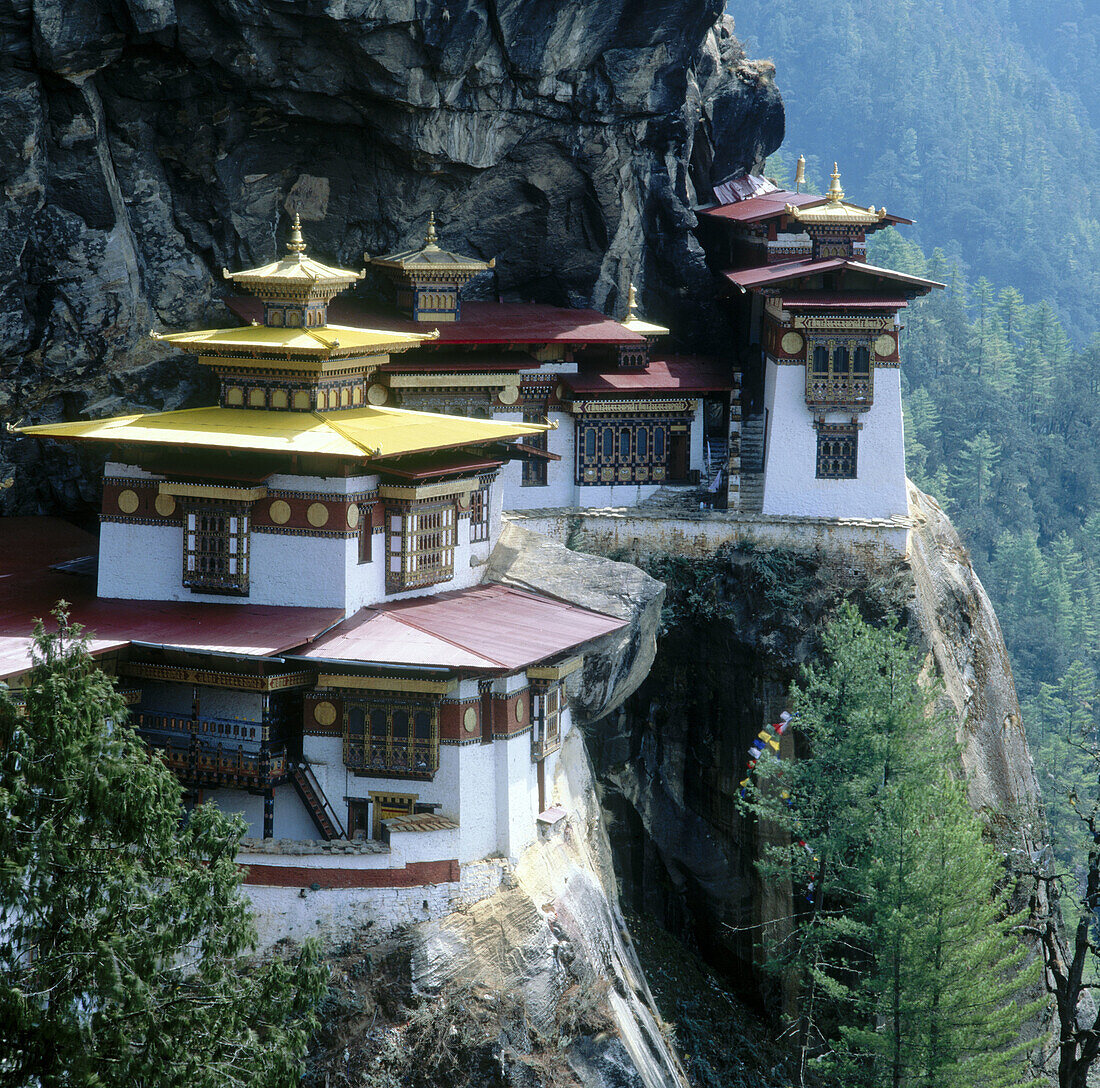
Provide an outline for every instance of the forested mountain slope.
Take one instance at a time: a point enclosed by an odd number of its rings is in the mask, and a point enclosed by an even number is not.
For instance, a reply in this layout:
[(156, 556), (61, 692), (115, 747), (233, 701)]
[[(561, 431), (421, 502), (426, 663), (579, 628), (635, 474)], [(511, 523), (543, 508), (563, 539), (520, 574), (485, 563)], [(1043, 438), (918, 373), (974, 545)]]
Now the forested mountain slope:
[(786, 107), (787, 135), (779, 168), (806, 154), (812, 183), (825, 184), (832, 161), (839, 160), (845, 187), (854, 199), (879, 203), (918, 222), (911, 237), (927, 249), (938, 246), (961, 258), (969, 276), (1019, 288), (1028, 302), (1048, 299), (1060, 313), (1071, 338), (1083, 341), (1100, 326), (1093, 300), (1100, 286), (1100, 91), (1093, 77), (1100, 16), (1086, 0), (1059, 0), (1042, 6), (1029, 0), (905, 0), (884, 4), (871, 0), (739, 0), (734, 7), (738, 32), (754, 54), (773, 57)]

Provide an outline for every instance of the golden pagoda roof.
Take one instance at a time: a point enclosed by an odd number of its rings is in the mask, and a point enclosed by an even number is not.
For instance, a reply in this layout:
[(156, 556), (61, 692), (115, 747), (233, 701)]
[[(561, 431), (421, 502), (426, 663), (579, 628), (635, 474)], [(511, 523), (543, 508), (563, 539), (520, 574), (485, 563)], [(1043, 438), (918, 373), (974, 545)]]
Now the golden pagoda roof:
[(648, 337), (666, 336), (671, 331), (666, 327), (647, 322), (637, 314), (637, 294), (634, 284), (630, 283), (628, 294), (628, 311), (626, 317), (622, 323), (624, 327), (637, 334)]
[(428, 272), (460, 272), (479, 273), (495, 267), (495, 257), (488, 262), (443, 249), (439, 246), (435, 226), (434, 211), (429, 215), (429, 221), (423, 245), (418, 248), (407, 250), (381, 257), (374, 257), (364, 254), (364, 259), (377, 266), (396, 269), (405, 273)]
[(844, 192), (840, 185), (840, 176), (837, 163), (834, 163), (834, 170), (831, 176), (832, 180), (825, 203), (807, 207), (798, 207), (788, 203), (784, 209), (789, 217), (806, 226), (866, 226), (881, 222), (886, 216), (886, 209), (864, 208), (844, 201)]
[(164, 334), (150, 333), (154, 339), (175, 344), (189, 352), (202, 355), (215, 355), (219, 352), (248, 352), (260, 355), (314, 356), (320, 359), (367, 354), (384, 354), (401, 352), (438, 337), (437, 329), (425, 334), (375, 330), (337, 325), (310, 327), (271, 326), (254, 324), (238, 327)]
[(253, 292), (258, 288), (332, 288), (341, 289), (363, 278), (364, 273), (326, 265), (305, 254), (306, 244), (302, 235), (300, 217), (296, 212), (287, 246), (288, 254), (281, 259), (259, 267), (232, 273), (223, 268), (223, 277)]
[(389, 457), (518, 438), (552, 429), (545, 425), (522, 422), (502, 422), (385, 407), (374, 406), (334, 413), (272, 411), (211, 407), (113, 417), (99, 420), (49, 424), (18, 428), (19, 433), (42, 437), (163, 447), (198, 448), (280, 454), (332, 456), (358, 460), (382, 456)]

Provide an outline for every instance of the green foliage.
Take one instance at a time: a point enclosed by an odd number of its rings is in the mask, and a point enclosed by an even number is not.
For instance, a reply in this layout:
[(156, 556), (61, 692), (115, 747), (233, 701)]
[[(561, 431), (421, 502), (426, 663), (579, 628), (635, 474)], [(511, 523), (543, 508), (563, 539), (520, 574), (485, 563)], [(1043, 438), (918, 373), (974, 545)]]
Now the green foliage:
[(918, 662), (897, 627), (871, 628), (851, 605), (844, 605), (823, 633), (823, 662), (807, 667), (792, 694), (799, 735), (808, 751), (795, 761), (762, 758), (747, 802), (766, 843), (759, 869), (770, 886), (789, 886), (799, 908), (786, 930), (780, 925), (772, 936), (771, 969), (801, 981), (799, 1037), (804, 1079), (812, 1067), (846, 1085), (1010, 1085), (1022, 1082), (1018, 1028), (1036, 1009), (1016, 999), (1035, 973), (1020, 970), (1026, 953), (1013, 932), (1021, 919), (1003, 917), (1006, 902), (996, 890), (1004, 869), (982, 837), (981, 827), (953, 770), (959, 761), (947, 721), (930, 713), (930, 694), (919, 684)]
[(254, 931), (234, 855), (244, 826), (207, 803), (182, 820), (181, 790), (172, 773), (150, 755), (126, 721), (126, 706), (59, 605), (57, 635), (36, 628), (36, 660), (21, 709), (0, 689), (0, 1083), (15, 1088), (68, 1085), (187, 1086), (286, 1086), (296, 1083), (327, 972), (311, 944), (293, 960), (250, 965), (246, 957), (254, 945)]
[(916, 221), (910, 235), (928, 249), (939, 245), (965, 255), (970, 269), (997, 288), (1012, 284), (1026, 289), (1027, 300), (1050, 299), (1078, 339), (1092, 335), (1099, 328), (1093, 299), (1100, 290), (1100, 194), (1093, 183), (1100, 169), (1100, 95), (1094, 73), (1100, 18), (1088, 0), (1061, 0), (1057, 5), (1038, 5), (1028, 0), (932, 0), (880, 4), (865, 0), (739, 0), (729, 8), (750, 50), (773, 57), (786, 107), (787, 133), (781, 156), (788, 165), (804, 152), (812, 178), (827, 177), (834, 160), (839, 160), (845, 188), (856, 202), (881, 204)]

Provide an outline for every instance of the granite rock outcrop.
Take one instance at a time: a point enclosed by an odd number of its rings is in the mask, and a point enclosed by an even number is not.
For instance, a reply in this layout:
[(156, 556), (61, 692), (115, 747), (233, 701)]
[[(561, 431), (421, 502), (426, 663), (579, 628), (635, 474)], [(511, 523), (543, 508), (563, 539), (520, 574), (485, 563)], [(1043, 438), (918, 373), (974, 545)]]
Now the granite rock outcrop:
[[(86, 417), (134, 409), (178, 407), (211, 397), (203, 379), (145, 336), (149, 329), (226, 321), (219, 269), (268, 261), (282, 242), (291, 208), (300, 212), (315, 251), (346, 264), (417, 241), (432, 209), (448, 246), (498, 260), (497, 277), (479, 285), (490, 296), (621, 310), (628, 281), (638, 283), (651, 316), (673, 326), (686, 346), (705, 347), (713, 285), (692, 230), (694, 204), (713, 184), (758, 165), (782, 141), (783, 113), (770, 66), (747, 59), (718, 0), (556, 3), (546, 0), (308, 0), (85, 0), (9, 0), (0, 6), (0, 91), (6, 110), (0, 130), (0, 343), (7, 363), (0, 391), (0, 423)], [(94, 474), (82, 460), (0, 433), (0, 477), (16, 481), (0, 498), (7, 512), (77, 512), (95, 504)]]
[(909, 485), (913, 525), (908, 556), (870, 566), (855, 562), (841, 550), (810, 552), (724, 548), (707, 560), (639, 558), (668, 584), (661, 646), (649, 677), (619, 710), (587, 729), (626, 909), (655, 917), (741, 978), (752, 1001), (759, 998), (754, 929), (769, 909), (769, 896), (754, 870), (754, 833), (736, 805), (749, 743), (763, 724), (777, 720), (800, 666), (816, 653), (820, 630), (841, 599), (852, 599), (871, 621), (895, 613), (907, 622), (911, 641), (924, 652), (927, 671), (942, 683), (942, 703), (954, 716), (971, 798), (1010, 865), (1025, 859), (1045, 842), (1038, 787), (1023, 730), (1011, 670), (997, 618), (956, 531), (936, 502)]

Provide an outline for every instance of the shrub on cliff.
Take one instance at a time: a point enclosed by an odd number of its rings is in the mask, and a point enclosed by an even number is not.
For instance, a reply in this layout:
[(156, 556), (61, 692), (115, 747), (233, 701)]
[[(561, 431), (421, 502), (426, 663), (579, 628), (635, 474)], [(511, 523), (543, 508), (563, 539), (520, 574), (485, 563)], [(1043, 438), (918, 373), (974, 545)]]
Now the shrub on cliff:
[(36, 631), (36, 660), (21, 708), (0, 688), (0, 1084), (9, 1086), (106, 1085), (207, 1088), (288, 1086), (297, 1082), (313, 1018), (328, 973), (311, 945), (292, 962), (248, 963), (255, 933), (234, 858), (243, 826), (206, 803), (183, 818), (180, 787), (171, 773), (147, 751), (126, 721), (126, 708), (112, 681), (100, 671), (60, 605), (58, 634)]

